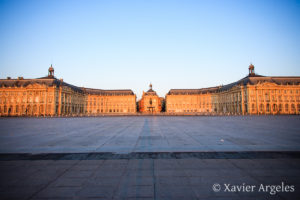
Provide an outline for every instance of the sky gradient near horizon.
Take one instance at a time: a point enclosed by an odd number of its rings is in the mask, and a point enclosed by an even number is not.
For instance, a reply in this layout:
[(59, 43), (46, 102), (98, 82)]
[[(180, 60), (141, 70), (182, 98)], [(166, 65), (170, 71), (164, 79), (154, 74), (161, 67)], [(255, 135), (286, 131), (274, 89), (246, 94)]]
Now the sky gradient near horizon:
[(76, 0), (30, 1), (0, 0), (0, 78), (13, 77), (35, 78), (45, 76), (51, 63), (55, 70), (55, 76), (73, 85), (103, 89), (131, 89), (140, 97), (143, 91), (148, 90), (150, 81), (159, 95), (164, 96), (171, 88), (197, 88), (210, 87), (233, 82), (247, 75), (248, 67), (251, 62), (255, 65), (256, 72), (262, 75), (273, 76), (300, 76), (300, 1), (258, 0), (229, 1), (213, 0), (198, 0), (175, 1), (161, 0), (145, 1)]

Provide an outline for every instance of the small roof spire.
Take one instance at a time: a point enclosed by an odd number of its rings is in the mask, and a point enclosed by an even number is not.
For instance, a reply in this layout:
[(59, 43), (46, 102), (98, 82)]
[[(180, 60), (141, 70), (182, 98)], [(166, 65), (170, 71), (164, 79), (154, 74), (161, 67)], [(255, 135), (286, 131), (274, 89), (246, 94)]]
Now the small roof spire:
[(151, 89), (152, 89), (152, 85), (151, 82), (149, 86), (150, 88)]
[(249, 69), (254, 69), (254, 65), (251, 63), (250, 62)]
[(254, 66), (251, 62), (248, 69), (249, 69), (249, 75), (253, 75), (251, 76), (255, 75), (254, 68)]
[(52, 63), (50, 67), (49, 66), (49, 71), (54, 71), (54, 69), (52, 65)]
[(54, 68), (52, 67), (52, 63), (48, 70), (48, 77), (52, 77), (53, 79), (54, 75)]

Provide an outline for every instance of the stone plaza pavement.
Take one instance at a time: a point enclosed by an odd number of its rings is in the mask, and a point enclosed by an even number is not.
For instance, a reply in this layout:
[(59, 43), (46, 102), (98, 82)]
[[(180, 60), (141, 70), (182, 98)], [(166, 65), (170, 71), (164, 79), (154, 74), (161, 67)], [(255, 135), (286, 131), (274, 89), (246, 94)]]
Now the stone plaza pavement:
[(198, 152), (249, 151), (300, 151), (300, 116), (230, 116), (222, 117), (212, 116), (178, 117), (150, 116), (148, 117), (103, 117), (69, 118), (0, 118), (0, 153), (69, 153), (102, 152), (126, 153), (135, 152)]
[[(0, 118), (0, 199), (180, 199), (300, 199), (300, 116), (241, 116), (219, 117), (154, 117), (112, 117), (78, 118)], [(243, 186), (253, 187), (252, 191), (236, 191)], [(231, 188), (236, 189), (228, 191), (224, 184)]]

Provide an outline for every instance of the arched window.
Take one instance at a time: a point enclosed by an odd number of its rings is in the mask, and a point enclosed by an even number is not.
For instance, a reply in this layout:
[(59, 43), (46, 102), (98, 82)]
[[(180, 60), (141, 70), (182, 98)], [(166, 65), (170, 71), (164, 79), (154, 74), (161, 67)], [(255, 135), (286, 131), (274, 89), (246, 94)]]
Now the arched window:
[(40, 115), (44, 113), (44, 106), (42, 105), (40, 105), (39, 113)]
[(264, 105), (262, 104), (260, 104), (260, 112), (264, 112)]
[(49, 114), (51, 114), (51, 105), (48, 105), (47, 112)]
[(273, 104), (273, 112), (277, 112), (277, 105), (275, 104)]
[(285, 104), (285, 112), (288, 112), (289, 111), (288, 104)]
[(25, 106), (23, 104), (22, 107), (21, 114), (24, 114), (25, 112)]
[(295, 109), (295, 105), (293, 104), (291, 104), (291, 112), (293, 112), (293, 114), (296, 110)]
[(14, 113), (14, 107), (12, 105), (8, 108), (10, 109), (10, 113)]
[(270, 97), (268, 93), (266, 93), (265, 96), (265, 100), (268, 102), (270, 99)]
[(279, 112), (282, 112), (282, 104), (279, 104)]
[(270, 105), (268, 103), (266, 106), (266, 112), (270, 112)]
[(298, 104), (297, 107), (298, 112), (300, 112), (300, 104)]
[(255, 104), (252, 104), (252, 110), (254, 113), (255, 109)]
[(37, 110), (37, 106), (35, 104), (33, 107), (33, 113), (36, 114)]

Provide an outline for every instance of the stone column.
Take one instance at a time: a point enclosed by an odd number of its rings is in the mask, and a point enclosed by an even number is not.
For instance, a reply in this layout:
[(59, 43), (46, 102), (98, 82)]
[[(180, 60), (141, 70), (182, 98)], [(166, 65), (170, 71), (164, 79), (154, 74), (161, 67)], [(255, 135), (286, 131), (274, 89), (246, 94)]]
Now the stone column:
[(61, 114), (61, 105), (62, 107), (61, 103), (62, 104), (61, 100), (62, 90), (62, 86), (59, 86), (58, 95), (58, 108), (57, 115), (60, 116)]
[(241, 89), (240, 88), (241, 92), (241, 100), (242, 114), (244, 115), (245, 114), (244, 103), (244, 87), (243, 85), (240, 87)]

